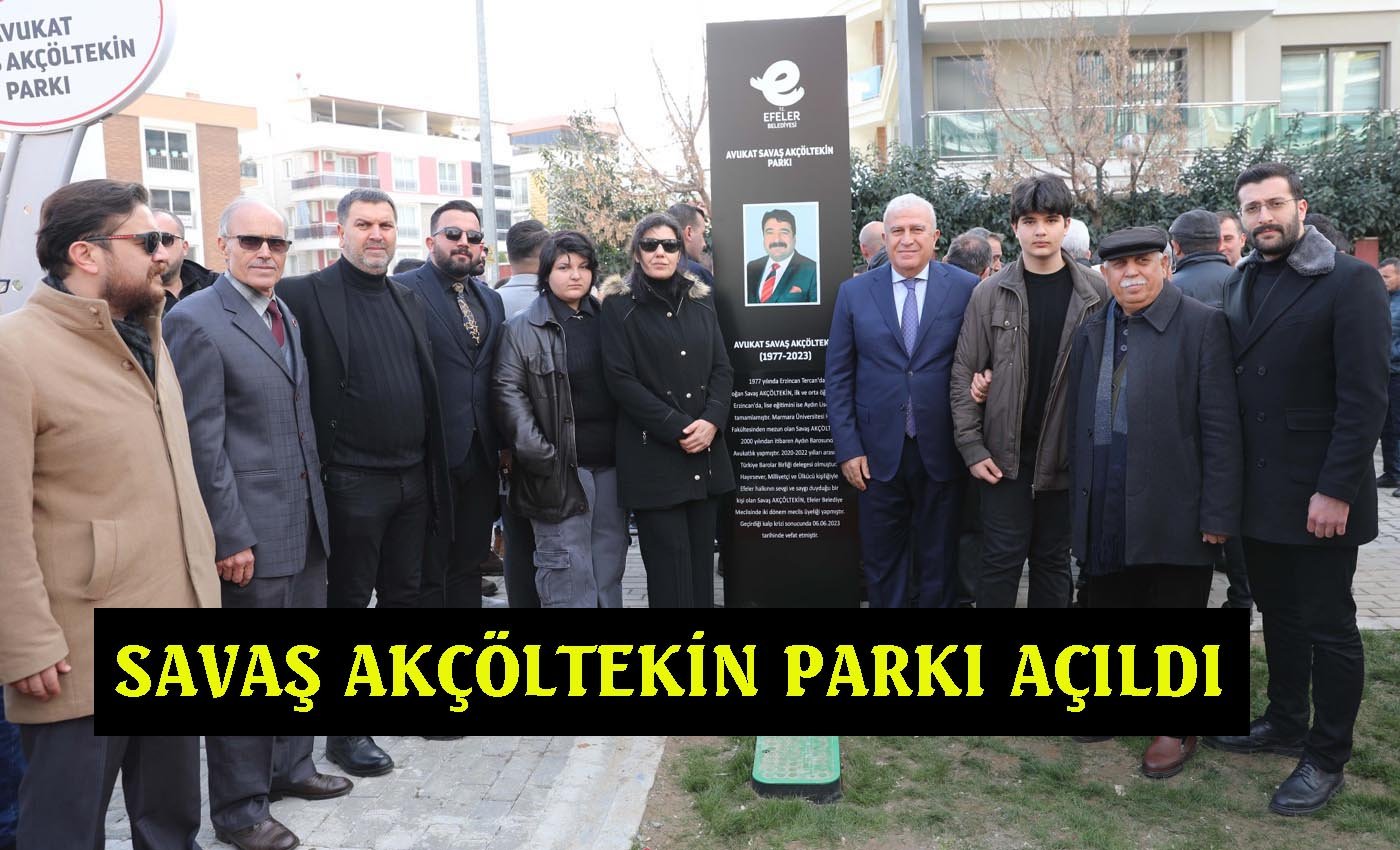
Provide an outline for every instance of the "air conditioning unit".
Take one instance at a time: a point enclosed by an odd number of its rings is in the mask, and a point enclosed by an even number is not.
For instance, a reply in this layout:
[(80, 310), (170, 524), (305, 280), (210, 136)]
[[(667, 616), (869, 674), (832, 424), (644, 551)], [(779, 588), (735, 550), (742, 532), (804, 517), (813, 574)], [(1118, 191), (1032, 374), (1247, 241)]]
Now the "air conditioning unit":
[(325, 163), (334, 163), (337, 156), (335, 152), (326, 150), (322, 152), (322, 158)]

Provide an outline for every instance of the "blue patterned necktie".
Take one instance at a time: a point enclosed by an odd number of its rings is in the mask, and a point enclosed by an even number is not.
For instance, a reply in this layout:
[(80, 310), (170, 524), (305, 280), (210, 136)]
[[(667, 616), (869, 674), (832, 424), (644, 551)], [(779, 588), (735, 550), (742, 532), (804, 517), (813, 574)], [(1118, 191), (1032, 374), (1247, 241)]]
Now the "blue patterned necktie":
[[(908, 356), (912, 357), (919, 324), (918, 306), (916, 292), (917, 279), (906, 279), (901, 281), (906, 287), (907, 291), (901, 315), (901, 330), (905, 349)], [(910, 437), (916, 436), (912, 399), (912, 395), (907, 401), (905, 408), (905, 433)]]

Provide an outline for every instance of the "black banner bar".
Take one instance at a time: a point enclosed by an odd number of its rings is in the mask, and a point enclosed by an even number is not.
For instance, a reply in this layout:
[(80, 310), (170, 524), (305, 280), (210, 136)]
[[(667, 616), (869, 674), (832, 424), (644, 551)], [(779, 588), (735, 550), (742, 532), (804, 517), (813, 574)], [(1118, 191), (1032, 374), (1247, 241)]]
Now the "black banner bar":
[(96, 723), (100, 734), (323, 734), (526, 733), (564, 723), (601, 734), (742, 733), (767, 729), (796, 734), (878, 730), (892, 734), (1154, 734), (1182, 729), (1199, 734), (1242, 734), (1250, 722), (1248, 614), (1220, 609), (1175, 613), (1168, 623), (1131, 611), (892, 611), (881, 615), (834, 611), (787, 621), (768, 612), (639, 611), (605, 622), (594, 613), (493, 611), (195, 610), (99, 609), (96, 614)]

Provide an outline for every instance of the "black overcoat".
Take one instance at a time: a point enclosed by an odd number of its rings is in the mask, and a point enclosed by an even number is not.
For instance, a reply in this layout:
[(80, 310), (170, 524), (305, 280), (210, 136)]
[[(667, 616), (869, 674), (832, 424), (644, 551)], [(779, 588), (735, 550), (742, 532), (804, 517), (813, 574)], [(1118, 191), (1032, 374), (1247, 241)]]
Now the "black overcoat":
[[(1377, 269), (1338, 251), (1310, 225), (1288, 259), (1287, 267), (1252, 322), (1247, 311), (1248, 290), (1262, 260), (1252, 252), (1224, 286), (1224, 310), (1229, 319), (1244, 437), (1244, 536), (1282, 544), (1358, 546), (1377, 536), (1377, 499), (1372, 458), (1388, 406), (1390, 328), (1387, 295)], [(1346, 534), (1323, 540), (1306, 531), (1309, 501), (1316, 492), (1350, 503)]]
[[(1218, 547), (1202, 542), (1202, 532), (1235, 536), (1239, 533), (1242, 494), (1241, 435), (1227, 322), (1222, 312), (1184, 295), (1168, 283), (1128, 336), (1127, 397), (1128, 444), (1125, 564), (1207, 565), (1213, 563)], [(1095, 399), (1108, 310), (1099, 310), (1078, 330), (1071, 354), (1068, 379), (1073, 394), (1067, 408), (1066, 424), (1071, 452), (1071, 497), (1073, 512), (1073, 550), (1080, 559), (1088, 559), (1088, 525), (1091, 500)]]
[[(285, 278), (277, 284), (276, 294), (290, 305), (301, 323), (302, 340), (308, 365), (311, 387), (311, 406), (319, 453), (323, 463), (322, 478), (334, 455), (335, 438), (347, 384), (350, 357), (344, 280), (340, 270), (343, 260), (312, 274)], [(404, 286), (391, 280), (386, 282), (393, 303), (403, 313), (412, 331), (423, 390), (428, 442), (426, 451), (429, 493), (435, 529), (443, 537), (451, 537), (452, 513), (444, 435), (436, 376), (427, 330), (425, 306), (419, 297)]]
[[(648, 284), (630, 285), (626, 280), (604, 287), (601, 330), (606, 382), (619, 406), (616, 454), (619, 500), (624, 507), (635, 509), (665, 508), (733, 490), (734, 479), (724, 435), (730, 409), (733, 376), (708, 285), (681, 272), (688, 286), (675, 309)], [(689, 455), (678, 446), (684, 429), (701, 417), (715, 425), (719, 431), (708, 450)]]

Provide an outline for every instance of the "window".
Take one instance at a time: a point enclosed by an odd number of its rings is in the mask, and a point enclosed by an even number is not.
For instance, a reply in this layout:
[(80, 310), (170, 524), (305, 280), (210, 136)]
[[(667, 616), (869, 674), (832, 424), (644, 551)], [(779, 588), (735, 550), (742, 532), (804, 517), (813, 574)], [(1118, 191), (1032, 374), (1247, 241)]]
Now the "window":
[(187, 227), (193, 224), (191, 191), (160, 189), (150, 189), (151, 208), (167, 210), (178, 216)]
[[(1188, 97), (1185, 69), (1185, 50), (1180, 48), (1167, 49), (1136, 49), (1130, 51), (1130, 66), (1126, 83), (1138, 96), (1140, 101), (1146, 103), (1159, 103), (1169, 100), (1174, 94), (1179, 101), (1186, 101)], [(1083, 75), (1092, 80), (1106, 80), (1109, 74), (1103, 54), (1098, 53), (1087, 53), (1080, 56), (1079, 64)], [(1106, 95), (1112, 87), (1105, 85), (1103, 89)]]
[(482, 186), (481, 179), (482, 171), (480, 162), (471, 162), (471, 196), (481, 196), (482, 192)]
[(353, 157), (339, 157), (337, 161), (337, 168), (340, 174), (359, 174), (359, 164), (357, 159)]
[(181, 132), (146, 129), (145, 133), (146, 161), (147, 168), (190, 171), (191, 167), (189, 156), (188, 135)]
[(983, 109), (988, 107), (986, 67), (985, 56), (964, 56), (960, 57), (934, 57), (934, 109), (940, 111)]
[(249, 160), (245, 160), (240, 163), (240, 176), (245, 178), (258, 179), (258, 167), (256, 162)]
[(459, 165), (454, 162), (438, 162), (438, 186), (440, 194), (460, 194), (461, 190), (460, 173)]
[(1383, 74), (1385, 63), (1384, 47), (1379, 46), (1335, 46), (1308, 49), (1288, 50), (1282, 54), (1280, 101), (1280, 111), (1285, 114), (1301, 112), (1365, 111), (1382, 108), (1384, 103)]
[(416, 158), (394, 156), (392, 164), (393, 183), (395, 191), (404, 191), (415, 192), (419, 190), (418, 162)]
[(511, 226), (511, 210), (496, 210), (497, 234), (497, 241), (502, 241), (506, 239), (509, 227)]
[(397, 207), (397, 234), (399, 239), (416, 239), (422, 236), (422, 229), (419, 205), (399, 203)]

